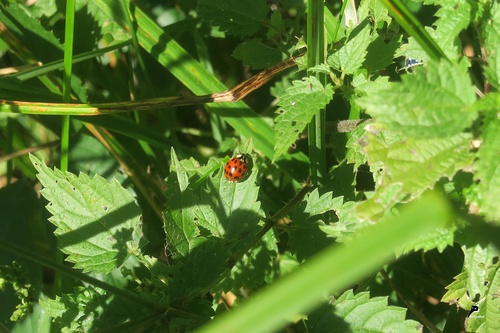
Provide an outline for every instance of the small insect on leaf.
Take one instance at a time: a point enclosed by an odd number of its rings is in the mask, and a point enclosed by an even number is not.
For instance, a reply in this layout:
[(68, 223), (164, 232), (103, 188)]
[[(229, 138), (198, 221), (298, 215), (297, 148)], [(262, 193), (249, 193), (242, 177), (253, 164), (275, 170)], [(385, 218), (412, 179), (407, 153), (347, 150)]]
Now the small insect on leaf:
[(245, 177), (247, 173), (249, 168), (249, 164), (247, 156), (243, 154), (239, 154), (230, 159), (226, 164), (224, 170), (224, 174), (227, 180), (233, 182), (238, 182), (242, 181)]

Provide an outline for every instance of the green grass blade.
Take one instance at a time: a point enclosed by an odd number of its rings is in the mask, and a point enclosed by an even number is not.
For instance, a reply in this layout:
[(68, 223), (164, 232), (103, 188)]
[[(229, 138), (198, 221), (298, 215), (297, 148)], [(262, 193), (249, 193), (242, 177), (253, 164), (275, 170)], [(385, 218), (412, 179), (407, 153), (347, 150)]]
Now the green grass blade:
[[(307, 25), (307, 58), (308, 69), (325, 63), (325, 36), (324, 13), (324, 2), (317, 0), (308, 0)], [(325, 123), (325, 109), (320, 109), (314, 116), (308, 127), (309, 156), (311, 160), (310, 167), (311, 180), (314, 185), (318, 185), (326, 174)], [(324, 74), (317, 72), (316, 77), (323, 85), (326, 84), (326, 78)]]
[(437, 60), (442, 59), (448, 59), (445, 54), (438, 45), (427, 32), (422, 24), (418, 20), (406, 7), (400, 0), (380, 0), (386, 7), (392, 16), (405, 30), (408, 34), (415, 38), (424, 51), (428, 54), (430, 58)]
[[(226, 90), (227, 88), (200, 63), (195, 59), (174, 40), (145, 13), (138, 7), (132, 5), (130, 10), (137, 25), (137, 37), (140, 45), (165, 67), (181, 82), (196, 95), (204, 95)], [(245, 137), (252, 137), (255, 148), (260, 151), (269, 158), (273, 157), (275, 140), (272, 127), (242, 101), (233, 103), (225, 102), (207, 106), (209, 110), (220, 116), (236, 130)], [(108, 15), (121, 25), (126, 27), (126, 21), (124, 13), (107, 1), (97, 0), (96, 4)], [(296, 154), (292, 157), (306, 163), (307, 158), (302, 154)], [(299, 165), (291, 165), (286, 169), (293, 172), (303, 167)], [(295, 173), (294, 177), (301, 180), (305, 179), (305, 175), (301, 171), (299, 175)]]
[[(68, 103), (71, 99), (71, 90), (72, 68), (74, 36), (75, 14), (75, 8), (76, 0), (67, 0), (66, 3), (65, 36), (64, 51), (64, 66), (63, 89), (63, 102)], [(63, 172), (68, 170), (68, 160), (70, 125), (70, 119), (68, 115), (63, 117), (61, 139), (61, 155), (60, 168)]]
[[(19, 79), (20, 80), (26, 80), (47, 74), (52, 71), (61, 69), (64, 65), (64, 60), (58, 60), (46, 64), (13, 74), (11, 76)], [(118, 43), (105, 48), (90, 51), (73, 56), (73, 64), (74, 64), (88, 60), (93, 59), (106, 53), (114, 51), (123, 48), (123, 47), (131, 45), (131, 39), (123, 42)]]
[(417, 237), (421, 236), (436, 228), (445, 226), (451, 218), (451, 212), (447, 204), (440, 195), (430, 193), (419, 201), (412, 204), (402, 211), (401, 215), (368, 228), (352, 241), (343, 245), (335, 245), (326, 249), (297, 270), (283, 278), (254, 296), (234, 311), (208, 325), (201, 329), (198, 333), (227, 332), (236, 332), (243, 333), (275, 331), (294, 315), (309, 311), (323, 300), (330, 293), (341, 290), (373, 273), (394, 258), (394, 251), (403, 247)]

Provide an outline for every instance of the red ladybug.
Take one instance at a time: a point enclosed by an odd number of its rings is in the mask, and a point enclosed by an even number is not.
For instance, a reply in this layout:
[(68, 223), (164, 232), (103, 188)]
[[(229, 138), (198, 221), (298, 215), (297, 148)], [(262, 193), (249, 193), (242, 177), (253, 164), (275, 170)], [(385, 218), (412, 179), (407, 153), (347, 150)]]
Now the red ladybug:
[(245, 177), (247, 173), (248, 169), (248, 161), (245, 154), (239, 154), (229, 160), (225, 166), (224, 170), (224, 174), (226, 178), (230, 181), (234, 182), (238, 182), (242, 181)]

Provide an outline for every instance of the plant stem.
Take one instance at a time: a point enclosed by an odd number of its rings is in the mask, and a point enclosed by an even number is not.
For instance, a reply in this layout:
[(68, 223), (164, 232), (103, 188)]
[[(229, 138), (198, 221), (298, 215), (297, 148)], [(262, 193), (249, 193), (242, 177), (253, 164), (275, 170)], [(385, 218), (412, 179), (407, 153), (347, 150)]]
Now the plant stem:
[[(307, 25), (307, 46), (308, 50), (307, 67), (310, 68), (318, 65), (324, 63), (325, 59), (324, 12), (324, 2), (319, 0), (308, 0)], [(316, 113), (308, 127), (308, 136), (311, 180), (313, 185), (316, 186), (321, 182), (326, 173), (325, 142), (324, 123), (325, 125), (325, 110), (323, 109)], [(316, 76), (322, 84), (326, 84), (326, 78), (324, 74), (316, 73)]]
[[(70, 102), (71, 90), (71, 85), (73, 53), (74, 32), (75, 18), (75, 6), (76, 0), (66, 0), (65, 32), (64, 53), (63, 99), (64, 104)], [(70, 126), (70, 120), (69, 115), (65, 115), (62, 120), (63, 120), (61, 135), (61, 161), (60, 168), (63, 172), (67, 171), (68, 167), (69, 132)]]

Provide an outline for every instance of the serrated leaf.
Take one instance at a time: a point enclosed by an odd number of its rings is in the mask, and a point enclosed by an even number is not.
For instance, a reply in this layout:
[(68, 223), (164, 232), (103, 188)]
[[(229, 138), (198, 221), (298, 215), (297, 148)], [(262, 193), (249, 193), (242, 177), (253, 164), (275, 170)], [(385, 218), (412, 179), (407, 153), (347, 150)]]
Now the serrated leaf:
[[(394, 56), (396, 50), (399, 45), (399, 41), (394, 38), (387, 43), (382, 36), (378, 36), (375, 40), (368, 45), (367, 50), (366, 58), (364, 62), (364, 66), (370, 72), (384, 69), (391, 64), (392, 64)], [(379, 4), (381, 3), (377, 1)]]
[(324, 87), (319, 80), (314, 77), (307, 77), (300, 81), (294, 81), (293, 86), (287, 89), (285, 94), (280, 97), (278, 115), (275, 120), (275, 135), (281, 139), (276, 141), (274, 155), (273, 159), (275, 160), (280, 156), (287, 151), (290, 146), (294, 143), (298, 136), (304, 129), (306, 125), (310, 122), (315, 113), (324, 108), (329, 103), (333, 96), (333, 88), (329, 83)]
[(360, 204), (357, 209), (360, 217), (369, 218), (384, 211), (387, 207), (380, 204), (380, 194), (397, 185), (400, 191), (393, 194), (394, 202), (398, 201), (402, 195), (413, 197), (432, 187), (440, 178), (445, 177), (451, 178), (457, 171), (471, 164), (474, 157), (469, 151), (469, 142), (472, 137), (468, 134), (460, 134), (452, 137), (440, 139), (416, 139), (412, 138), (387, 144), (369, 133), (365, 151), (368, 155), (370, 164), (383, 165), (383, 171), (374, 197)]
[(365, 60), (368, 46), (370, 42), (370, 25), (363, 23), (354, 28), (351, 32), (346, 43), (342, 47), (327, 58), (327, 63), (332, 67), (341, 71), (346, 74), (354, 74), (362, 65)]
[(139, 253), (140, 245), (144, 241), (140, 227), (140, 210), (132, 196), (115, 180), (110, 182), (97, 175), (91, 178), (84, 174), (76, 176), (68, 172), (64, 173), (57, 169), (52, 170), (34, 156), (29, 157), (38, 172), (37, 176), (44, 188), (41, 193), (49, 202), (47, 209), (53, 216), (48, 220), (56, 226), (55, 234), (59, 241), (59, 248), (69, 256), (65, 260), (75, 263), (75, 267), (94, 272), (109, 272), (113, 269), (121, 266), (130, 255)]
[(356, 102), (375, 119), (374, 127), (381, 126), (397, 132), (402, 132), (409, 136), (421, 138), (442, 138), (460, 133), (471, 125), (478, 115), (467, 107), (475, 102), (475, 93), (468, 74), (461, 70), (459, 66), (450, 64), (446, 62), (437, 62), (429, 61), (426, 65), (425, 70), (419, 67), (414, 75), (404, 75), (401, 83), (392, 83), (389, 88), (370, 93)]
[(487, 63), (484, 68), (484, 72), (488, 82), (498, 90), (500, 90), (500, 55), (498, 51), (498, 46), (500, 43), (500, 30), (498, 22), (500, 22), (500, 3), (496, 2), (491, 4), (489, 18), (483, 21), (483, 25), (486, 53), (487, 51)]
[(489, 93), (482, 98), (476, 101), (470, 108), (474, 110), (474, 111), (485, 112), (489, 113), (493, 116), (499, 111), (500, 107), (500, 94), (498, 93)]
[(375, 193), (370, 193), (367, 200), (359, 203), (355, 209), (357, 217), (362, 220), (376, 221), (385, 216), (392, 214), (391, 209), (397, 204), (404, 201), (406, 199), (404, 193), (402, 190), (402, 183), (396, 182), (386, 186), (378, 188)]
[(277, 242), (274, 233), (266, 233), (259, 243), (255, 246), (236, 263), (229, 275), (222, 283), (217, 286), (217, 290), (212, 290), (212, 292), (220, 292), (230, 290), (237, 290), (241, 288), (248, 290), (254, 290), (261, 286), (266, 282), (271, 282), (274, 278), (275, 266), (275, 262), (278, 251)]
[(343, 197), (333, 197), (331, 192), (324, 193), (320, 197), (318, 189), (315, 189), (307, 195), (304, 200), (306, 204), (305, 208), (302, 210), (299, 205), (299, 211), (295, 211), (294, 217), (298, 217), (297, 214), (299, 214), (303, 217), (309, 217), (325, 213), (332, 210), (339, 210), (343, 203)]
[[(473, 314), (469, 319), (469, 325), (466, 327), (468, 332), (477, 332), (479, 333), (500, 332), (500, 272), (499, 265), (496, 265), (493, 276), (489, 279), (487, 295), (485, 301), (478, 304), (479, 308), (478, 312)], [(476, 323), (479, 324), (477, 330), (471, 329)]]
[[(106, 328), (114, 327), (119, 323), (123, 322), (124, 318), (130, 319), (140, 317), (149, 311), (146, 309), (137, 310), (137, 304), (120, 298), (116, 298), (107, 294), (104, 290), (90, 286), (88, 287), (78, 287), (74, 288), (74, 292), (70, 294), (63, 294), (52, 299), (44, 297), (40, 298), (40, 303), (43, 308), (53, 319), (58, 325), (62, 332), (80, 332), (99, 331)], [(157, 296), (147, 295), (151, 298), (158, 300)]]
[(354, 169), (357, 170), (359, 166), (363, 165), (367, 162), (367, 158), (366, 154), (362, 150), (362, 148), (358, 141), (365, 135), (365, 129), (366, 123), (359, 123), (350, 133), (350, 135), (346, 144), (347, 151), (346, 156), (347, 163), (354, 164)]
[(456, 58), (462, 47), (458, 38), (459, 34), (469, 26), (473, 17), (473, 12), (477, 11), (477, 2), (464, 0), (451, 0), (445, 1), (434, 0), (425, 2), (429, 3), (433, 3), (439, 6), (435, 16), (439, 18), (434, 24), (436, 27), (434, 34), (432, 36), (449, 58), (452, 59)]
[(241, 0), (237, 1), (223, 0), (200, 0), (198, 3), (198, 13), (207, 21), (211, 22), (213, 25), (218, 26), (221, 31), (225, 31), (229, 34), (243, 37), (254, 34), (258, 31), (265, 20), (270, 9), (265, 0)]
[(396, 256), (398, 257), (403, 254), (415, 251), (423, 250), (424, 251), (429, 251), (436, 248), (439, 252), (443, 252), (447, 247), (453, 245), (454, 241), (454, 235), (457, 228), (455, 225), (451, 225), (444, 228), (439, 228), (421, 236), (416, 238), (411, 242), (410, 242), (402, 249), (398, 249), (396, 252)]
[(309, 315), (307, 323), (310, 331), (316, 333), (337, 331), (342, 332), (363, 333), (361, 332), (380, 333), (394, 332), (403, 333), (409, 333), (422, 332), (423, 326), (418, 322), (411, 320), (405, 320), (406, 313), (406, 309), (394, 306), (388, 306), (387, 297), (376, 297), (370, 298), (369, 292), (362, 292), (354, 295), (352, 290), (348, 290), (330, 304), (326, 304), (319, 308)]
[(500, 254), (497, 248), (491, 244), (484, 246), (480, 244), (475, 244), (477, 245), (467, 247), (463, 246), (464, 256), (464, 262), (463, 269), (468, 271), (467, 290), (472, 300), (478, 295), (481, 297), (486, 294), (488, 277), (488, 270), (497, 264), (493, 264)]
[(180, 191), (184, 191), (188, 187), (189, 183), (188, 175), (185, 169), (181, 167), (181, 165), (175, 153), (175, 151), (173, 147), (171, 149), (171, 157), (172, 163), (175, 168), (177, 171), (176, 173)]
[(198, 203), (198, 199), (191, 189), (187, 189), (181, 192), (179, 185), (170, 186), (164, 195), (169, 198), (164, 211), (164, 228), (167, 239), (167, 245), (175, 258), (175, 255), (186, 256), (194, 245), (195, 238), (199, 236), (200, 232), (195, 223), (199, 208)]
[(264, 68), (269, 67), (281, 61), (282, 57), (282, 53), (278, 50), (270, 47), (262, 43), (260, 39), (252, 39), (242, 43), (237, 46), (232, 55), (235, 58), (242, 61), (244, 66), (249, 66), (255, 69), (260, 69)]
[(357, 231), (371, 224), (365, 220), (360, 220), (356, 215), (355, 207), (357, 203), (351, 201), (343, 204), (338, 211), (336, 211), (339, 221), (331, 224), (319, 227), (321, 230), (327, 234), (327, 236), (335, 238), (337, 242), (345, 242), (352, 239), (356, 234)]
[[(238, 183), (230, 182), (223, 176), (222, 166), (220, 172), (214, 177), (209, 178), (207, 185), (202, 191), (201, 197), (202, 203), (206, 205), (204, 210), (200, 212), (198, 223), (199, 225), (208, 229), (214, 227), (212, 223), (215, 222), (222, 235), (227, 240), (233, 240), (258, 230), (257, 223), (261, 220), (260, 203), (257, 199), (259, 187), (255, 184), (257, 173), (253, 172), (243, 181)], [(213, 189), (217, 189), (215, 198)]]
[(500, 225), (500, 208), (498, 204), (498, 199), (500, 195), (500, 166), (498, 163), (498, 148), (500, 144), (500, 120), (495, 117), (488, 119), (484, 125), (482, 134), (483, 140), (477, 154), (478, 158), (474, 165), (475, 172), (474, 179), (478, 181), (477, 188), (477, 193), (479, 212), (485, 216), (490, 221)]
[[(334, 240), (328, 237), (321, 229), (325, 224), (324, 218), (329, 219), (326, 214), (330, 211), (338, 210), (342, 205), (343, 197), (333, 197), (332, 192), (328, 192), (320, 196), (319, 192), (316, 188), (304, 198), (303, 202), (292, 211), (291, 217), (293, 221), (293, 226), (289, 234), (289, 243), (291, 252), (295, 254), (299, 260), (303, 260), (331, 244)], [(325, 217), (321, 216), (325, 213)]]
[(463, 271), (455, 277), (453, 282), (446, 287), (447, 291), (440, 301), (447, 302), (451, 304), (458, 303), (460, 307), (465, 309), (469, 309), (472, 304), (471, 299), (467, 291), (468, 275), (467, 271)]

